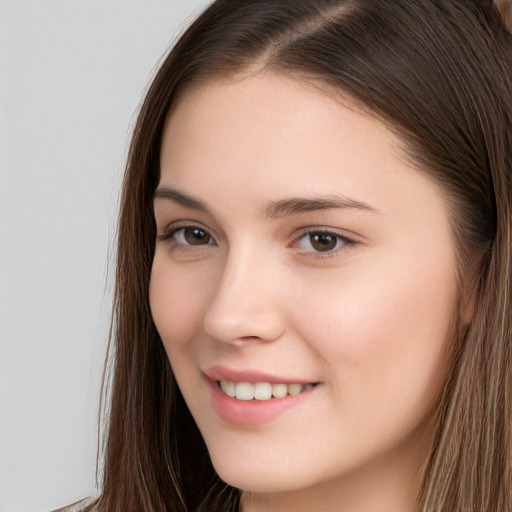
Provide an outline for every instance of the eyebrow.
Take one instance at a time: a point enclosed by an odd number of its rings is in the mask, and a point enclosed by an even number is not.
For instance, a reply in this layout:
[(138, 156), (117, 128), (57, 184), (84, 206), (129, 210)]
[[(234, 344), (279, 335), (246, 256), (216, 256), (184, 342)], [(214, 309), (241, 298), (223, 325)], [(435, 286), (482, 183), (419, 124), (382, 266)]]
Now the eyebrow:
[(166, 187), (158, 187), (154, 194), (154, 199), (160, 198), (175, 202), (187, 208), (194, 209), (205, 212), (208, 212), (208, 208), (200, 201), (178, 190)]
[(265, 215), (269, 218), (274, 219), (298, 214), (308, 212), (325, 210), (330, 209), (352, 209), (375, 213), (380, 213), (377, 209), (363, 202), (346, 197), (329, 194), (307, 198), (293, 198), (276, 201), (269, 204), (265, 209)]
[[(275, 201), (270, 202), (264, 209), (264, 216), (270, 219), (275, 219), (295, 215), (302, 213), (332, 209), (354, 209), (372, 213), (381, 214), (377, 209), (366, 203), (343, 196), (329, 194), (303, 198), (292, 198)], [(204, 212), (209, 213), (209, 210), (203, 202), (181, 191), (167, 187), (159, 187), (155, 192), (154, 199), (159, 198), (175, 202), (187, 208), (194, 209)]]

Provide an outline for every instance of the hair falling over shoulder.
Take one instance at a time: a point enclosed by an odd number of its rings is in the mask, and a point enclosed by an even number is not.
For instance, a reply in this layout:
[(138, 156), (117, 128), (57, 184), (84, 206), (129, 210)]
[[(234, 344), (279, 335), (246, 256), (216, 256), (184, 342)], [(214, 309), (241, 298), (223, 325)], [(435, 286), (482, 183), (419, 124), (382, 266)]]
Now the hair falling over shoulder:
[[(417, 512), (509, 512), (512, 508), (511, 386), (512, 208), (512, 38), (492, 2), (472, 0), (217, 0), (210, 4), (179, 39), (154, 78), (139, 113), (130, 148), (122, 194), (119, 225), (113, 330), (110, 350), (112, 361), (108, 403), (108, 419), (100, 497), (78, 508), (97, 512), (222, 512), (239, 511), (240, 492), (221, 481), (211, 465), (207, 449), (177, 387), (169, 362), (150, 314), (148, 290), (156, 234), (153, 213), (153, 195), (159, 179), (159, 150), (164, 121), (175, 100), (188, 88), (205, 82), (258, 70), (268, 70), (311, 82), (327, 93), (348, 97), (397, 132), (414, 164), (443, 188), (450, 200), (450, 213), (458, 252), (461, 293), (472, 303), (471, 321), (457, 324), (452, 343), (448, 378), (441, 387), (432, 431), (431, 452), (421, 475), (421, 491), (417, 501)], [(469, 268), (469, 254), (479, 253), (478, 269)]]

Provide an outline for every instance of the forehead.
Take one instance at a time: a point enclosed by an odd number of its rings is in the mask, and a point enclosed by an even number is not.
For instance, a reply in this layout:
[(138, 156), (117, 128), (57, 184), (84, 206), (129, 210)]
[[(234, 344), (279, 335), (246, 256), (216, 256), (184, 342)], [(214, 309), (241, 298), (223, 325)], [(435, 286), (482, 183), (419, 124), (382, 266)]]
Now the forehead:
[(236, 80), (214, 82), (189, 90), (173, 108), (166, 122), (161, 147), (161, 185), (196, 193), (223, 207), (235, 206), (237, 197), (240, 204), (247, 206), (256, 200), (275, 201), (288, 197), (335, 194), (352, 197), (381, 211), (399, 210), (403, 214), (411, 205), (409, 199), (414, 197), (417, 204), (432, 200), (441, 201), (441, 195), (436, 186), (411, 166), (401, 148), (401, 141), (380, 121), (313, 88), (286, 76), (262, 74)]
[[(340, 103), (317, 89), (285, 76), (262, 74), (236, 80), (213, 82), (188, 90), (173, 107), (165, 125), (161, 156), (162, 170), (172, 169), (177, 174), (186, 165), (199, 165), (204, 172), (222, 167), (224, 171), (233, 163), (238, 175), (249, 169), (262, 171), (270, 165), (271, 170), (283, 172), (295, 160), (297, 174), (300, 162), (306, 157), (318, 161), (316, 167), (329, 164), (329, 160), (335, 159), (337, 166), (348, 166), (355, 156), (364, 157), (370, 163), (375, 156), (376, 161), (385, 155), (398, 160), (402, 158), (396, 137), (380, 122)], [(353, 158), (348, 158), (346, 149), (350, 149)], [(340, 153), (345, 151), (345, 158), (340, 160)], [(311, 167), (311, 172), (318, 170)]]

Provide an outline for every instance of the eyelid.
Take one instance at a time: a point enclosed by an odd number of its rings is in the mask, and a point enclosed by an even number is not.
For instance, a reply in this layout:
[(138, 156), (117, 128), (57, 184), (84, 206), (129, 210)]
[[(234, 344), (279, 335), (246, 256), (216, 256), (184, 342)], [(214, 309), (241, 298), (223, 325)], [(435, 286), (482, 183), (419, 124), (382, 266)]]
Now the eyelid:
[(347, 251), (352, 247), (361, 243), (355, 234), (347, 234), (347, 232), (334, 228), (323, 226), (311, 226), (302, 229), (296, 234), (291, 244), (292, 247), (297, 245), (304, 236), (316, 234), (325, 234), (334, 236), (343, 242), (341, 247), (327, 251), (309, 251), (298, 248), (297, 251), (308, 257), (319, 259), (334, 257), (339, 255)]
[(200, 222), (192, 221), (175, 221), (166, 225), (162, 233), (157, 237), (163, 241), (172, 242), (179, 246), (190, 248), (198, 249), (207, 245), (214, 245), (212, 244), (200, 244), (196, 246), (184, 244), (180, 243), (173, 239), (173, 235), (179, 230), (188, 228), (193, 229), (199, 229), (206, 232), (211, 239), (213, 240), (215, 245), (217, 244), (216, 237), (211, 230), (203, 226)]
[[(288, 246), (306, 257), (317, 259), (322, 259), (337, 256), (347, 251), (352, 247), (361, 244), (361, 241), (356, 234), (339, 229), (321, 225), (319, 226), (310, 226), (299, 229)], [(200, 250), (212, 245), (218, 245), (216, 235), (211, 229), (204, 226), (201, 222), (186, 220), (172, 221), (166, 225), (162, 233), (158, 235), (158, 239), (168, 243), (172, 243), (174, 247), (189, 250)], [(304, 250), (297, 246), (301, 239), (306, 236), (313, 234), (326, 234), (331, 235), (342, 241), (341, 247), (326, 251)], [(203, 230), (214, 241), (211, 243), (194, 245), (181, 243), (172, 237), (178, 230), (186, 228)]]

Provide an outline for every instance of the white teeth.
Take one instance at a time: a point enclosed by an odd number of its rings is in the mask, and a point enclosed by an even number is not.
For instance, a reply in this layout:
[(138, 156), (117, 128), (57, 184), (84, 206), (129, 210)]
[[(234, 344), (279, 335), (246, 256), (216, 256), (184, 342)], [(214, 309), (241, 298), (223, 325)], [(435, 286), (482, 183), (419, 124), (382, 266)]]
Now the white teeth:
[(255, 385), (248, 383), (238, 383), (235, 385), (236, 393), (236, 398), (239, 400), (246, 400), (246, 401), (254, 399), (255, 393)]
[(299, 394), (303, 390), (303, 386), (299, 384), (292, 384), (288, 385), (288, 394), (295, 396)]
[(255, 399), (260, 400), (268, 400), (272, 398), (272, 388), (271, 384), (267, 383), (258, 383), (253, 387), (255, 387), (255, 391), (254, 395)]
[(273, 397), (278, 398), (284, 398), (287, 394), (287, 385), (285, 384), (273, 384), (272, 387), (272, 393)]
[(235, 383), (231, 381), (220, 381), (220, 386), (223, 392), (229, 396), (231, 397), (235, 397), (236, 396)]
[(313, 384), (304, 385), (295, 383), (291, 384), (277, 383), (279, 384), (261, 383), (252, 383), (242, 382), (238, 383), (231, 381), (220, 381), (220, 388), (225, 394), (236, 399), (245, 401), (254, 400), (269, 400), (272, 398), (283, 398), (288, 395), (295, 396), (304, 391), (312, 388)]

